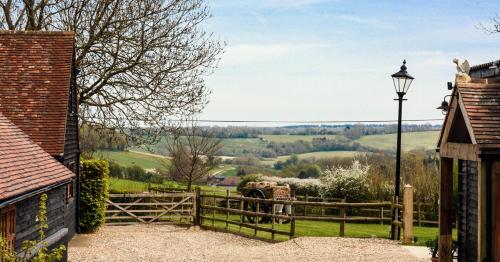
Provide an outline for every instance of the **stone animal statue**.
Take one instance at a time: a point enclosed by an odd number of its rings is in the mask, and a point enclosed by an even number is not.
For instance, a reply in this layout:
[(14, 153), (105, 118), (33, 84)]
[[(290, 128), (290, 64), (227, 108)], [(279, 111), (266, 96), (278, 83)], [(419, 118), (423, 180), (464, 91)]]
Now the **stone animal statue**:
[(456, 76), (455, 82), (469, 82), (471, 81), (471, 77), (469, 75), (470, 69), (470, 65), (468, 61), (466, 60), (465, 60), (461, 63), (459, 59), (457, 58), (456, 58), (452, 60), (454, 61), (452, 62), (456, 64), (457, 71)]

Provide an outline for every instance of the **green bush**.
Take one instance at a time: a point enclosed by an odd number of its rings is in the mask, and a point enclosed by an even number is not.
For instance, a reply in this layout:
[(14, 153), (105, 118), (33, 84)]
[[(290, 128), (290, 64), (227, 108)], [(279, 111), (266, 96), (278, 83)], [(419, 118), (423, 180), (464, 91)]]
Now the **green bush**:
[(109, 176), (109, 166), (107, 161), (101, 160), (86, 160), (82, 162), (81, 182), (80, 199), (80, 228), (82, 232), (95, 232), (105, 221), (106, 198), (108, 198)]

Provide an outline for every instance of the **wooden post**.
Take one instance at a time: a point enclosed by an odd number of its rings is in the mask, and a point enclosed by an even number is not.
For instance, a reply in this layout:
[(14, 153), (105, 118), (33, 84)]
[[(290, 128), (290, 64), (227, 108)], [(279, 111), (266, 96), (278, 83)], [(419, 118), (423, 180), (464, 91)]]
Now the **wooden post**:
[(291, 211), (292, 211), (291, 214), (290, 231), (290, 239), (294, 238), (295, 236), (295, 205), (292, 204)]
[[(380, 220), (381, 218), (380, 222), (380, 225), (383, 225), (384, 223), (384, 207), (381, 207), (380, 210)], [(382, 200), (381, 202), (383, 202)]]
[(200, 213), (201, 209), (200, 191), (200, 187), (196, 187), (195, 192), (195, 196), (193, 206), (194, 204), (195, 221), (195, 225), (201, 225)]
[[(276, 214), (276, 207), (275, 209), (276, 204), (273, 202), (272, 204), (272, 213), (273, 217), (271, 217), (272, 221), (272, 231), (271, 236), (272, 234), (272, 240), (275, 240), (275, 231), (274, 233), (275, 225), (275, 219), (274, 215)], [(275, 198), (273, 196), (273, 200), (274, 202)]]
[[(345, 235), (345, 220), (341, 220), (343, 221), (340, 221), (339, 235), (340, 237), (344, 237)], [(346, 217), (346, 212), (345, 207), (341, 207), (340, 210), (340, 217), (345, 219)], [(344, 198), (340, 200), (342, 201), (340, 202), (345, 203), (346, 201), (346, 199)]]
[(421, 227), (421, 204), (419, 201), (417, 204), (417, 216), (418, 226)]
[[(397, 206), (396, 212), (397, 216), (396, 217), (398, 222), (401, 222), (401, 209), (398, 207)], [(397, 236), (397, 240), (400, 240), (401, 238), (401, 226), (397, 226), (396, 228)], [(395, 200), (396, 204), (400, 204), (400, 200), (399, 197), (395, 197)]]
[[(304, 211), (304, 216), (307, 216), (307, 205), (304, 205), (304, 210), (303, 213)], [(305, 202), (308, 202), (309, 196), (308, 198), (308, 193), (306, 193), (305, 198)]]
[(439, 261), (444, 262), (448, 262), (452, 261), (452, 220), (453, 198), (452, 200), (453, 192), (453, 159), (449, 158), (445, 158), (441, 157), (440, 170), (440, 187), (439, 210)]
[[(240, 212), (240, 219), (239, 232), (241, 232), (242, 226), (241, 222), (242, 224), (244, 221), (244, 214), (243, 216), (242, 212)], [(240, 211), (243, 211), (244, 205), (244, 201), (242, 200), (240, 200)]]
[(397, 204), (395, 202), (395, 197), (393, 196), (391, 200), (391, 214), (390, 231), (390, 239), (395, 240), (396, 238), (396, 227), (393, 222), (395, 221), (395, 211), (396, 213), (395, 206), (393, 205)]
[[(260, 218), (259, 216), (255, 216), (254, 218), (255, 226), (256, 226), (254, 232), (254, 236), (257, 236), (257, 231), (258, 221)], [(260, 203), (257, 199), (256, 206), (256, 212), (259, 213), (260, 213)]]
[[(212, 227), (215, 227), (215, 215), (216, 211), (217, 210), (213, 209), (212, 216)], [(215, 193), (213, 193), (213, 206), (217, 206), (215, 195)]]
[(405, 185), (403, 195), (404, 193), (403, 222), (404, 232), (403, 239), (403, 243), (406, 244), (411, 244), (413, 240), (413, 233), (412, 235), (413, 227), (413, 187), (410, 185)]
[(229, 202), (230, 191), (228, 189), (226, 192), (226, 222), (225, 229), (228, 230), (228, 226), (229, 214), (230, 203)]
[[(324, 216), (325, 215), (325, 211), (324, 207), (321, 207), (321, 216)], [(322, 202), (326, 202), (324, 197), (323, 199), (322, 197)]]

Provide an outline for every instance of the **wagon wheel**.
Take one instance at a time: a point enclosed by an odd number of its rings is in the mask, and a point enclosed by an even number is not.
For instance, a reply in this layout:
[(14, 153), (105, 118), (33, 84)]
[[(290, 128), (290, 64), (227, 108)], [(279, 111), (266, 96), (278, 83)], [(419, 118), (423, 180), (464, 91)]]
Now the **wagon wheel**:
[[(246, 194), (244, 197), (265, 199), (265, 194), (260, 190), (252, 190)], [(270, 222), (270, 218), (268, 217), (259, 217), (250, 215), (246, 215), (247, 218), (250, 223), (255, 223), (255, 219), (259, 219), (258, 222), (261, 223), (266, 223)], [(257, 210), (257, 202), (245, 201), (244, 204), (244, 210), (254, 212), (258, 211)], [(271, 208), (270, 204), (259, 203), (259, 212), (262, 213), (268, 213), (272, 209)]]

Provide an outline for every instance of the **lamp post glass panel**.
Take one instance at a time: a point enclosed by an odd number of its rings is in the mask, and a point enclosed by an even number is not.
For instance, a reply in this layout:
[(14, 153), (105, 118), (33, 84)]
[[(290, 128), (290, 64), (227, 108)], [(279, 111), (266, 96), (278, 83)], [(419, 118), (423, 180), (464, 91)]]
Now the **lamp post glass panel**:
[[(400, 181), (401, 173), (400, 175), (401, 165), (401, 136), (402, 114), (402, 102), (407, 99), (403, 99), (404, 95), (408, 92), (410, 86), (414, 78), (408, 74), (406, 64), (406, 60), (404, 60), (403, 64), (398, 72), (391, 75), (396, 93), (398, 96), (397, 100), (399, 105), (398, 110), (398, 119), (397, 142), (396, 161), (395, 194), (395, 198), (398, 199), (400, 195)], [(393, 215), (393, 220), (397, 219), (399, 222), (399, 215), (394, 212)], [(394, 225), (391, 231), (391, 235), (393, 239), (395, 239), (394, 230)], [(399, 239), (399, 232), (398, 237)]]

